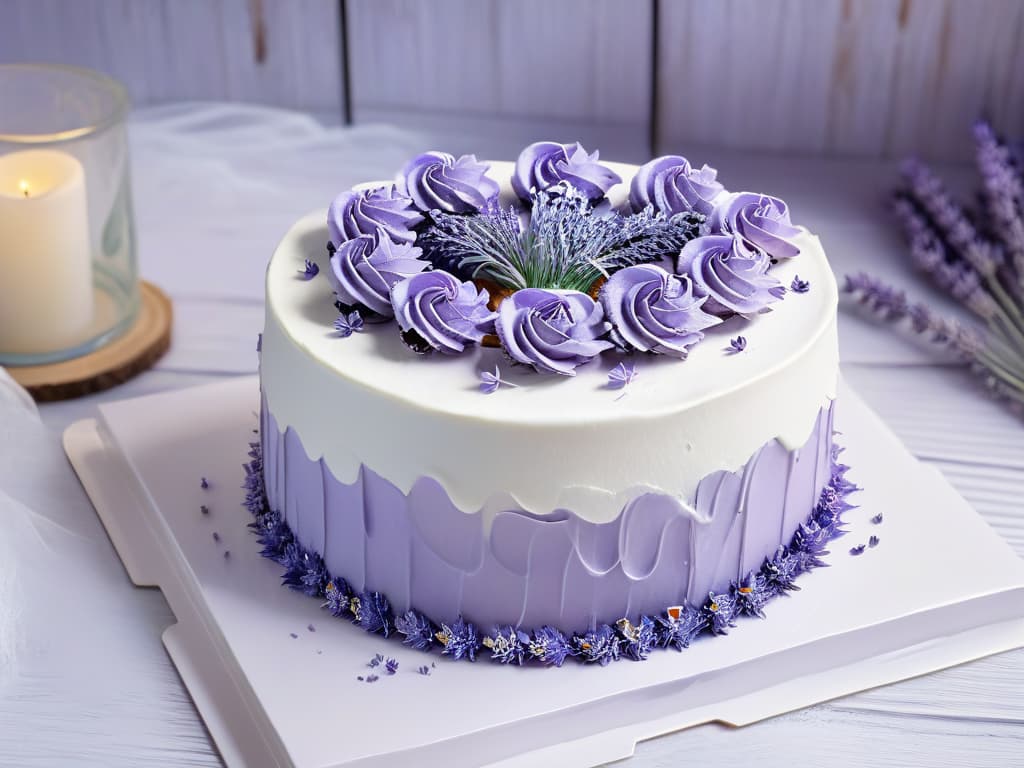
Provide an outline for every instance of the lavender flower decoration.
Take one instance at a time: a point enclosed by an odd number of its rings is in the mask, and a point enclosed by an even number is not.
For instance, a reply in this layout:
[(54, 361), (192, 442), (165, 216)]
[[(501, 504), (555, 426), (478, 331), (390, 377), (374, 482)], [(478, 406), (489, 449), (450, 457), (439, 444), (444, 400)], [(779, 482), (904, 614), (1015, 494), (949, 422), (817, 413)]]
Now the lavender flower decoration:
[(304, 259), (304, 268), (298, 271), (300, 279), (306, 280), (310, 280), (319, 274), (319, 266), (308, 259)]
[(412, 245), (417, 237), (413, 229), (423, 221), (423, 215), (415, 209), (411, 198), (399, 193), (394, 184), (367, 190), (351, 190), (343, 192), (335, 198), (328, 210), (328, 227), (332, 244), (338, 248), (345, 241), (364, 235), (376, 236), (381, 230), (392, 242)]
[(500, 306), (495, 329), (503, 348), (513, 361), (533, 366), (539, 372), (574, 376), (576, 367), (591, 360), (604, 350), (612, 347), (612, 343), (599, 339), (608, 329), (601, 306), (587, 295), (578, 291), (531, 289), (519, 290), (504, 300)]
[(729, 629), (735, 626), (734, 618), (737, 614), (737, 607), (735, 599), (732, 595), (727, 593), (719, 594), (709, 593), (709, 596), (702, 609), (709, 628), (713, 634), (727, 634)]
[(546, 665), (560, 667), (564, 663), (565, 659), (573, 655), (573, 651), (567, 639), (558, 629), (545, 625), (534, 631), (529, 646), (531, 657)]
[(599, 297), (607, 318), (612, 322), (613, 338), (626, 348), (685, 359), (689, 348), (704, 338), (703, 330), (721, 322), (719, 318), (703, 310), (703, 306), (709, 299), (695, 294), (693, 283), (687, 275), (672, 275), (659, 266), (646, 264), (627, 267), (613, 274), (601, 290)]
[(730, 235), (705, 235), (688, 242), (679, 254), (677, 272), (691, 276), (697, 295), (708, 297), (701, 309), (723, 318), (734, 314), (749, 315), (767, 311), (769, 304), (782, 298), (786, 289), (769, 273), (770, 261), (765, 251), (748, 248), (744, 241)]
[(787, 594), (791, 591), (799, 591), (800, 587), (794, 581), (802, 571), (801, 560), (792, 553), (788, 547), (780, 546), (772, 558), (766, 560), (760, 572), (765, 576), (767, 589), (774, 595), (782, 595)]
[(396, 631), (403, 636), (403, 643), (417, 650), (423, 651), (428, 649), (434, 644), (437, 628), (424, 616), (414, 611), (410, 610), (395, 620)]
[(493, 332), (493, 324), (497, 315), (488, 308), (489, 293), (477, 289), (472, 282), (461, 282), (450, 274), (440, 270), (418, 273), (395, 284), (391, 291), (391, 303), (400, 328), (407, 334), (414, 334), (417, 341), (421, 341), (430, 349), (450, 354), (462, 353), (468, 343), (479, 343), (485, 335)]
[(736, 354), (744, 351), (747, 345), (747, 341), (745, 337), (741, 335), (738, 336), (730, 340), (730, 346), (725, 349), (726, 352), (730, 354)]
[(635, 379), (637, 375), (636, 365), (632, 363), (619, 362), (608, 374), (608, 387), (612, 389), (624, 389), (630, 385)]
[(765, 619), (763, 608), (772, 597), (773, 593), (765, 576), (759, 573), (751, 572), (740, 581), (733, 584), (731, 589), (735, 602), (736, 609), (738, 614), (754, 616)]
[(437, 210), (454, 214), (476, 213), (484, 208), (499, 195), (498, 183), (486, 176), (489, 165), (477, 161), (474, 155), (463, 155), (457, 159), (452, 155), (444, 152), (430, 151), (415, 157), (404, 167), (399, 176), (397, 186), (399, 193), (410, 198), (417, 209), (424, 212)]
[(456, 660), (465, 659), (475, 662), (475, 656), (482, 644), (480, 636), (475, 626), (459, 617), (452, 625), (441, 624), (441, 630), (434, 635), (443, 648), (442, 653), (451, 656)]
[(531, 200), (531, 191), (542, 191), (562, 182), (568, 182), (592, 201), (603, 197), (611, 187), (623, 181), (617, 174), (599, 163), (599, 152), (588, 154), (581, 144), (561, 144), (554, 142), (537, 142), (526, 147), (518, 157), (512, 179), (512, 185), (515, 192), (523, 201)]
[(479, 375), (480, 379), (479, 390), (485, 394), (493, 394), (499, 387), (503, 385), (515, 388), (519, 385), (506, 381), (501, 378), (500, 370), (497, 364), (493, 372), (481, 371)]
[(357, 309), (345, 314), (341, 314), (334, 322), (333, 326), (340, 338), (346, 338), (350, 336), (355, 332), (363, 331), (364, 326), (364, 322), (360, 313)]
[(786, 259), (799, 255), (800, 249), (794, 242), (801, 230), (792, 224), (787, 204), (775, 197), (747, 192), (740, 192), (721, 199), (709, 217), (711, 232), (738, 235), (750, 249), (764, 250), (772, 259)]
[(649, 206), (668, 215), (688, 211), (694, 211), (706, 216), (711, 214), (719, 197), (724, 191), (723, 185), (717, 181), (717, 171), (706, 164), (699, 169), (694, 169), (686, 158), (675, 155), (657, 157), (640, 167), (631, 182), (629, 199), (633, 211), (640, 211)]
[(572, 637), (570, 644), (573, 653), (587, 663), (596, 663), (602, 666), (619, 659), (621, 648), (621, 638), (611, 626), (602, 623), (597, 629), (589, 631), (581, 635), (577, 634)]
[(397, 671), (399, 667), (399, 663), (397, 659), (390, 657), (385, 661), (385, 670), (388, 675), (394, 675)]
[(491, 651), (491, 658), (500, 663), (522, 666), (529, 655), (530, 639), (529, 635), (510, 626), (496, 628), (493, 636), (483, 636), (482, 645)]
[(657, 618), (658, 626), (659, 642), (662, 647), (672, 647), (679, 651), (689, 647), (691, 641), (708, 627), (707, 620), (701, 611), (686, 605), (668, 607), (665, 616)]
[(484, 278), (512, 291), (528, 288), (568, 289), (590, 292), (597, 281), (624, 267), (674, 257), (701, 229), (705, 218), (693, 213), (679, 214), (668, 218), (649, 209), (640, 213), (624, 216), (614, 213), (598, 215), (585, 195), (574, 187), (562, 184), (531, 194), (532, 208), (528, 226), (524, 230), (516, 211), (490, 207), (477, 216), (454, 216), (435, 211), (430, 214), (431, 223), (417, 241), (435, 266), (472, 278)]
[(658, 637), (655, 620), (648, 616), (641, 616), (638, 624), (634, 624), (625, 618), (618, 620), (616, 626), (621, 638), (620, 649), (623, 656), (639, 661), (646, 659), (658, 642)]
[(330, 258), (331, 269), (328, 276), (344, 312), (349, 312), (356, 308), (365, 307), (376, 317), (389, 318), (394, 314), (389, 294), (392, 287), (403, 279), (423, 271), (429, 264), (419, 258), (421, 250), (410, 245), (393, 243), (381, 229), (376, 236), (362, 235), (342, 243)]
[(386, 597), (377, 592), (365, 591), (356, 599), (352, 602), (354, 619), (365, 631), (373, 633), (380, 633), (387, 638), (395, 629), (394, 623), (389, 602)]

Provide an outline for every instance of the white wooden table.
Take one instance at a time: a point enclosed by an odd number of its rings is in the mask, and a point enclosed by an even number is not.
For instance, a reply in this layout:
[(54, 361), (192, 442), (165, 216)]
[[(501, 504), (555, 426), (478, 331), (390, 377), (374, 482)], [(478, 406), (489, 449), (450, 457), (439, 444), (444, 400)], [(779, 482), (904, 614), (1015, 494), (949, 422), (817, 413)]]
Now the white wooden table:
[[(153, 370), (112, 392), (40, 408), (41, 425), (0, 398), (0, 765), (5, 766), (213, 766), (220, 761), (160, 641), (161, 632), (175, 620), (158, 591), (133, 588), (60, 450), (59, 434), (70, 422), (93, 414), (98, 402), (214, 381), (255, 370), (254, 338), (262, 325), (262, 269), (277, 239), (298, 215), (326, 204), (335, 192), (355, 182), (388, 175), (417, 148), (476, 150), (481, 156), (510, 157), (518, 150), (499, 135), (412, 136), (392, 128), (367, 126), (349, 131), (324, 127), (299, 114), (235, 107), (187, 105), (143, 111), (132, 124), (134, 179), (142, 272), (169, 292), (175, 303), (175, 335), (171, 353)], [(1000, 766), (1024, 765), (1024, 650), (832, 702), (739, 730), (709, 725), (640, 744), (630, 766), (718, 765)], [(961, 368), (944, 364), (845, 310), (840, 316), (844, 374), (922, 461), (932, 462), (1015, 548), (1024, 555), (1024, 425), (979, 393)], [(716, 164), (727, 187), (768, 190), (787, 199), (797, 220), (820, 234), (838, 275), (863, 268), (888, 276), (922, 296), (935, 297), (905, 266), (900, 243), (881, 205), (893, 172), (888, 164), (702, 152), (692, 147), (672, 147), (696, 161)], [(625, 146), (643, 137), (622, 137)]]

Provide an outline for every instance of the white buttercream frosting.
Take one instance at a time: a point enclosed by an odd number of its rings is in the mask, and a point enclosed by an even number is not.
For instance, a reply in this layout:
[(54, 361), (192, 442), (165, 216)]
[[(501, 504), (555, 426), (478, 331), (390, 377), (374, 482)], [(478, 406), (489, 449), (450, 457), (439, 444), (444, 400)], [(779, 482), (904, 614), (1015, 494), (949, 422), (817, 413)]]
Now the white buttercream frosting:
[[(402, 344), (395, 324), (376, 325), (342, 340), (331, 328), (336, 313), (328, 280), (326, 212), (318, 211), (295, 223), (277, 249), (267, 270), (267, 303), (261, 367), (262, 386), (269, 407), (281, 428), (294, 428), (311, 458), (322, 457), (338, 479), (351, 484), (363, 464), (407, 492), (421, 476), (437, 479), (458, 507), (468, 512), (515, 505), (540, 515), (564, 507), (593, 522), (614, 520), (629, 500), (645, 492), (666, 493), (688, 506), (699, 480), (715, 470), (735, 470), (773, 437), (792, 449), (804, 443), (823, 404), (834, 397), (838, 367), (836, 327), (837, 288), (818, 238), (806, 232), (799, 238), (800, 255), (775, 266), (771, 272), (787, 287), (797, 273), (812, 286), (806, 294), (789, 293), (768, 312), (750, 320), (734, 319), (712, 328), (684, 361), (662, 356), (634, 355), (638, 376), (626, 394), (607, 388), (607, 373), (620, 359), (613, 354), (578, 368), (576, 377), (546, 376), (512, 366), (497, 348), (476, 348), (460, 356), (417, 356)], [(479, 373), (498, 364), (503, 378), (520, 386), (485, 395), (478, 390)], [(612, 202), (624, 199), (634, 167), (612, 164), (625, 181), (611, 192)], [(511, 163), (494, 163), (491, 172), (508, 195)], [(296, 278), (306, 258), (319, 264), (322, 276), (307, 282)], [(747, 338), (747, 350), (735, 355), (722, 351), (738, 333)]]

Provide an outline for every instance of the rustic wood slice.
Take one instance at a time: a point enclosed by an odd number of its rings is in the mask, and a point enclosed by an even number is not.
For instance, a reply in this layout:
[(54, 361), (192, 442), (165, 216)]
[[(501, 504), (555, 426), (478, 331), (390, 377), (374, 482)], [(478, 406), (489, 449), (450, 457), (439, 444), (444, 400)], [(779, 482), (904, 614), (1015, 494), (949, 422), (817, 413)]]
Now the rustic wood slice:
[(170, 299), (156, 286), (145, 281), (140, 281), (140, 308), (134, 324), (121, 336), (104, 346), (84, 356), (48, 365), (7, 367), (8, 373), (39, 402), (71, 399), (107, 389), (127, 381), (153, 365), (169, 348), (171, 336), (172, 308)]

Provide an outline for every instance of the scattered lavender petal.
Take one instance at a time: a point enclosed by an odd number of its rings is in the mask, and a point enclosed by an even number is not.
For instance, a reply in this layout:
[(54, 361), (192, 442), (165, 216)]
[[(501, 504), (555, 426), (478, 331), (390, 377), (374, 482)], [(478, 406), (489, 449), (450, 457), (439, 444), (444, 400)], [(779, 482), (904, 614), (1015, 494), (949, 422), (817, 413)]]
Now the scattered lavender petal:
[(876, 524), (881, 524), (883, 521), (883, 513), (879, 513), (871, 518), (871, 523)]
[(378, 666), (384, 662), (384, 655), (377, 653), (368, 663), (368, 667), (374, 668)]
[(341, 314), (334, 322), (334, 329), (338, 333), (340, 338), (346, 338), (350, 336), (355, 332), (359, 332), (363, 330), (364, 326), (364, 322), (359, 310), (354, 310), (347, 314)]
[(359, 681), (364, 681), (364, 677), (362, 675), (358, 675), (356, 679)]
[(304, 267), (302, 270), (298, 270), (300, 279), (309, 280), (319, 274), (319, 267), (316, 263), (312, 262), (307, 258), (304, 262)]
[(869, 539), (869, 547), (874, 548), (879, 544), (880, 540), (878, 536), (872, 535)]
[(372, 683), (376, 682), (379, 678), (379, 676), (375, 674), (371, 674), (367, 676), (366, 675), (365, 681), (368, 683)]
[(292, 632), (291, 631), (290, 636), (292, 639), (296, 639), (299, 637), (297, 633)]
[(219, 532), (215, 531), (212, 533), (212, 537), (215, 542), (220, 542), (220, 537)]
[(745, 337), (741, 335), (739, 335), (730, 341), (730, 346), (724, 350), (731, 354), (736, 354), (745, 350), (747, 345), (747, 341)]
[(492, 394), (501, 386), (506, 386), (514, 388), (519, 385), (503, 380), (501, 376), (499, 367), (496, 365), (493, 373), (488, 371), (481, 371), (479, 375), (480, 380), (479, 387), (480, 391), (485, 394)]
[(210, 488), (210, 484), (205, 476), (201, 477), (200, 486), (204, 491)]
[(316, 631), (316, 630), (315, 626), (311, 623), (307, 625), (307, 630), (312, 633)]
[(800, 279), (799, 276), (795, 276), (791, 284), (791, 290), (796, 293), (801, 294), (808, 292), (810, 288), (810, 281)]
[(431, 675), (431, 667), (424, 665), (419, 667), (418, 667), (417, 671), (420, 675), (427, 676)]
[(385, 669), (388, 675), (392, 675), (396, 673), (399, 667), (399, 663), (397, 659), (389, 657), (386, 661), (385, 665)]
[(861, 544), (851, 548), (849, 551), (850, 555), (857, 556), (861, 555), (865, 550), (865, 545)]
[(224, 550), (223, 555), (224, 559), (229, 559), (230, 557), (230, 550)]
[(607, 387), (613, 389), (621, 389), (626, 387), (632, 383), (637, 377), (637, 372), (635, 363), (629, 363), (621, 362), (608, 373), (608, 380)]
[(201, 505), (200, 510), (203, 515), (208, 515), (210, 512), (209, 506), (205, 505)]

